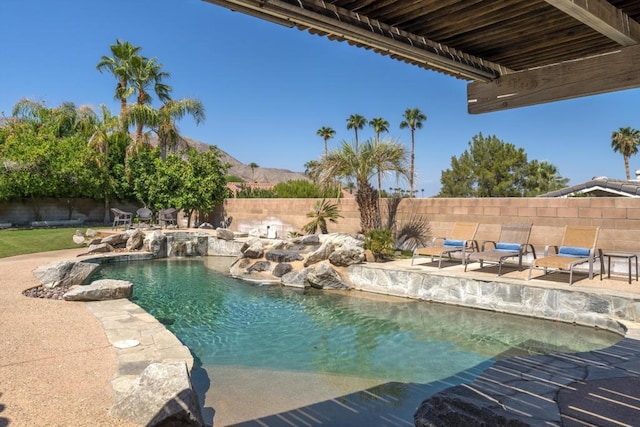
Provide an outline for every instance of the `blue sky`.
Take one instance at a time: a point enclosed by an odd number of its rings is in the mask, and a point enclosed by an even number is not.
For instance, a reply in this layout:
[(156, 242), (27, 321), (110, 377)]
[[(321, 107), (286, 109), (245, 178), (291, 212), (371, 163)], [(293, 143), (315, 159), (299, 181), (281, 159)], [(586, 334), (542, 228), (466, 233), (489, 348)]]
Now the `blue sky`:
[[(141, 47), (144, 55), (157, 58), (172, 77), (166, 82), (174, 88), (174, 98), (190, 97), (200, 99), (206, 107), (207, 120), (197, 127), (189, 117), (178, 124), (181, 134), (219, 147), (242, 162), (302, 171), (306, 162), (321, 156), (324, 142), (315, 132), (324, 125), (336, 129), (336, 137), (329, 141), (329, 147), (354, 139), (353, 131), (345, 128), (350, 114), (385, 118), (390, 124), (390, 135), (410, 147), (410, 131), (398, 129), (405, 108), (419, 108), (429, 117), (416, 135), (416, 189), (423, 189), (425, 197), (439, 192), (441, 171), (450, 167), (451, 156), (460, 156), (475, 133), (483, 132), (525, 149), (529, 159), (549, 160), (573, 185), (596, 176), (624, 179), (623, 158), (610, 148), (611, 133), (621, 127), (640, 128), (637, 89), (481, 115), (469, 115), (466, 110), (466, 82), (374, 54), (375, 53), (247, 16), (198, 0), (122, 0), (100, 1), (60, 0), (0, 0), (0, 112), (9, 115), (16, 102), (24, 97), (54, 106), (66, 101), (96, 106), (104, 103), (116, 114), (120, 106), (113, 98), (115, 78), (98, 72), (95, 67), (102, 55), (110, 55), (109, 47), (117, 38)], [(374, 135), (370, 127), (358, 132), (361, 141)], [(639, 157), (631, 157), (631, 169), (640, 168)]]

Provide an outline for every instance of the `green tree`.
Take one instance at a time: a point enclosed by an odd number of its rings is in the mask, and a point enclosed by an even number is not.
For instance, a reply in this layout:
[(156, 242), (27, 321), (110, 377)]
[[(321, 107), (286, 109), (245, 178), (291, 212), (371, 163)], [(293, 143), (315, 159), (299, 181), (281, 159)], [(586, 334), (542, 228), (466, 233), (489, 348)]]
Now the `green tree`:
[(326, 126), (317, 130), (316, 134), (322, 138), (324, 142), (324, 150), (325, 156), (328, 152), (327, 141), (335, 136), (335, 131), (330, 127), (326, 127)]
[(377, 143), (370, 141), (365, 142), (358, 153), (351, 145), (344, 141), (339, 148), (330, 152), (320, 160), (318, 167), (320, 182), (327, 183), (332, 182), (334, 177), (351, 178), (356, 181), (356, 200), (360, 213), (360, 222), (362, 231), (365, 232), (380, 228), (381, 222), (377, 191), (370, 183), (370, 179), (375, 175), (378, 170), (384, 172), (394, 172), (400, 176), (406, 176), (406, 169), (407, 157), (405, 148), (396, 142), (388, 141), (381, 141)]
[(126, 115), (128, 98), (133, 95), (133, 89), (130, 85), (132, 64), (132, 58), (139, 56), (140, 47), (134, 46), (130, 43), (126, 41), (121, 41), (117, 39), (115, 44), (110, 46), (112, 56), (103, 55), (97, 65), (98, 72), (108, 71), (116, 78), (117, 82), (114, 95), (114, 99), (120, 101), (120, 122), (123, 132), (128, 133), (127, 124), (125, 119)]
[(525, 185), (526, 189), (525, 196), (530, 197), (535, 196), (564, 188), (568, 185), (569, 179), (561, 176), (556, 166), (546, 161), (533, 160), (529, 162)]
[[(205, 119), (205, 110), (203, 104), (198, 100), (187, 98), (180, 100), (170, 100), (165, 103), (157, 110), (150, 105), (142, 104), (136, 104), (128, 108), (127, 119), (139, 128), (141, 125), (149, 127), (158, 136), (158, 144), (162, 161), (166, 160), (167, 154), (176, 152), (187, 147), (179, 145), (183, 140), (175, 121), (181, 120), (186, 114), (191, 115), (194, 119), (196, 124), (201, 124)], [(130, 152), (135, 152), (143, 146), (150, 144), (150, 133), (144, 133), (138, 136), (136, 142), (131, 148)]]
[[(373, 128), (376, 135), (376, 144), (380, 139), (380, 134), (383, 132), (388, 132), (389, 122), (379, 116), (378, 118), (374, 118), (369, 121), (369, 125)], [(378, 186), (378, 190), (379, 196), (381, 196), (380, 191), (381, 193), (382, 177), (380, 171), (378, 171), (377, 176)]]
[(358, 153), (358, 130), (363, 129), (367, 122), (366, 118), (358, 114), (351, 114), (347, 120), (347, 130), (354, 129), (355, 135), (355, 152)]
[(259, 167), (258, 163), (252, 162), (248, 165), (251, 169), (252, 173), (252, 181), (255, 182), (255, 169)]
[(274, 186), (273, 190), (276, 194), (278, 198), (327, 198), (334, 197), (338, 189), (333, 185), (323, 186), (319, 186), (307, 180), (290, 180), (288, 181), (279, 183)]
[(404, 119), (400, 124), (400, 129), (410, 128), (411, 132), (411, 141), (410, 164), (409, 178), (410, 190), (410, 197), (414, 197), (414, 185), (415, 171), (414, 167), (415, 159), (415, 130), (423, 128), (423, 122), (427, 120), (427, 116), (421, 112), (417, 107), (412, 109), (406, 109), (403, 115)]
[(314, 160), (310, 160), (304, 164), (305, 169), (304, 174), (307, 176), (315, 183), (317, 182), (317, 167), (319, 163), (318, 161)]
[[(451, 168), (443, 171), (441, 177), (441, 190), (438, 197), (519, 197), (527, 195), (532, 195), (567, 181), (557, 173), (557, 168), (547, 162), (528, 162), (525, 151), (501, 140), (494, 136), (485, 137), (480, 133), (473, 137), (469, 144), (469, 148), (457, 158), (453, 156), (451, 160)], [(544, 178), (546, 182), (537, 182)], [(546, 177), (542, 174), (551, 174)]]
[(230, 165), (220, 162), (218, 147), (210, 147), (209, 151), (201, 152), (191, 149), (185, 152), (185, 158), (181, 155), (168, 155), (164, 162), (160, 155), (159, 148), (142, 150), (128, 159), (131, 182), (137, 198), (152, 209), (157, 209), (173, 207), (184, 211), (188, 218), (188, 226), (190, 226), (192, 214), (197, 211), (201, 213), (207, 213), (212, 210), (215, 204), (221, 202), (227, 194), (225, 177)]
[(328, 234), (327, 221), (333, 223), (337, 223), (337, 219), (342, 217), (339, 213), (337, 204), (329, 202), (325, 199), (316, 203), (313, 210), (305, 215), (309, 218), (313, 219), (301, 229), (308, 234), (315, 234), (319, 228), (322, 234)]
[(611, 146), (614, 152), (618, 152), (623, 155), (626, 177), (627, 180), (631, 180), (629, 162), (630, 157), (638, 152), (638, 146), (640, 143), (640, 131), (633, 129), (630, 127), (624, 127), (612, 133), (611, 140)]

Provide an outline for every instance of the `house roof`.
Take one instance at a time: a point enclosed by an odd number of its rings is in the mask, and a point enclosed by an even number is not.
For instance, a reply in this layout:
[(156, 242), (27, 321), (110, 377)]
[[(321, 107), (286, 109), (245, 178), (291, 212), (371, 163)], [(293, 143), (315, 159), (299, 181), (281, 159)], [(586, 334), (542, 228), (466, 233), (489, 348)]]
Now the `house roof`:
[(636, 87), (640, 87), (640, 75), (634, 65), (640, 60), (640, 0), (344, 0), (203, 0), (237, 11), (367, 49), (408, 63), (470, 81), (467, 98), (469, 113), (480, 113)]
[(595, 197), (640, 197), (640, 180), (632, 181), (609, 179), (605, 177), (598, 177), (589, 181), (544, 194), (538, 197), (551, 197), (562, 198), (583, 195)]

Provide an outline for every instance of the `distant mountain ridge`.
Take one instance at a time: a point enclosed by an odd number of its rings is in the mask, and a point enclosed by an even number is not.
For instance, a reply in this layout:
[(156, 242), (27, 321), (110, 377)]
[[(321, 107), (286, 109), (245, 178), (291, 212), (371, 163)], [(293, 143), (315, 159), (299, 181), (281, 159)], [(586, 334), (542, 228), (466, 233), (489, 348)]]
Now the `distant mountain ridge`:
[[(308, 178), (302, 173), (284, 169), (263, 167), (262, 164), (253, 171), (249, 166), (239, 161), (218, 147), (221, 161), (228, 164), (232, 165), (227, 174), (237, 176), (248, 182), (275, 183), (285, 182), (291, 180), (307, 180)], [(180, 148), (190, 147), (202, 152), (209, 150), (210, 145), (187, 137), (182, 137), (183, 143)], [(151, 145), (157, 145), (157, 136), (153, 135), (151, 138)]]

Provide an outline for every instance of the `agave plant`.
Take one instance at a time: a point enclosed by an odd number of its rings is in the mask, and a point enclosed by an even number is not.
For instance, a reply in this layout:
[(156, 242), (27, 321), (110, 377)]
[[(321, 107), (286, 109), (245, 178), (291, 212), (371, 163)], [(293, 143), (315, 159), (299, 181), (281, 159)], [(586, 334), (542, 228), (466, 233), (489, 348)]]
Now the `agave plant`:
[(314, 219), (303, 227), (302, 230), (309, 234), (315, 234), (318, 228), (319, 228), (322, 234), (328, 234), (327, 221), (334, 223), (336, 223), (338, 218), (343, 218), (339, 214), (337, 204), (330, 202), (323, 198), (322, 201), (318, 201), (314, 207), (313, 211), (309, 212), (306, 216)]

